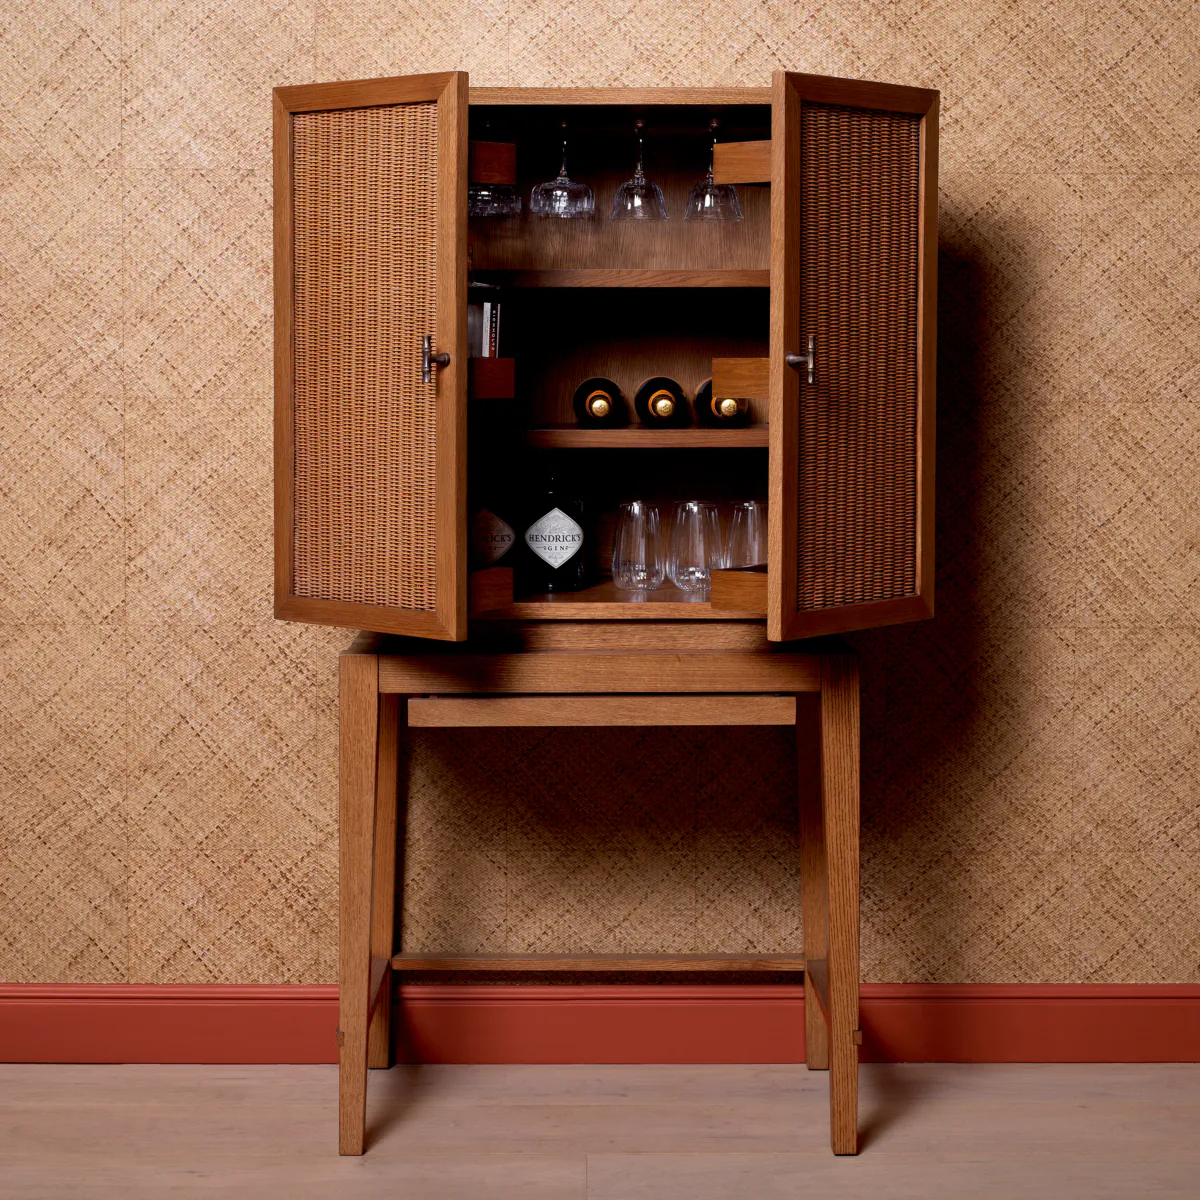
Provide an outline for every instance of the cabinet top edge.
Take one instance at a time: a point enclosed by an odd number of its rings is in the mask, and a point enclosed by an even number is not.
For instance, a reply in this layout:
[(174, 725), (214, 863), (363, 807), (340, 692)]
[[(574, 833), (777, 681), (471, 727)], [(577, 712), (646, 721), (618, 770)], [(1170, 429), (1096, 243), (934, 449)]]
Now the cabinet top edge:
[(664, 87), (660, 88), (610, 87), (587, 88), (559, 87), (525, 88), (509, 87), (470, 87), (468, 102), (472, 105), (592, 105), (615, 104), (656, 104), (677, 106), (686, 104), (767, 105), (771, 104), (772, 92), (770, 87), (711, 88), (695, 87)]

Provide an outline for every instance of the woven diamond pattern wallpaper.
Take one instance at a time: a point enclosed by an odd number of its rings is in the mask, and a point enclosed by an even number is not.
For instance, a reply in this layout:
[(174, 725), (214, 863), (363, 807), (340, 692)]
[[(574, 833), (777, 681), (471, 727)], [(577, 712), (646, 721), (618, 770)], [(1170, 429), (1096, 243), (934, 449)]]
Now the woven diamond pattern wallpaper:
[[(863, 978), (878, 981), (1200, 981), (1200, 557), (1197, 552), (1200, 456), (1200, 30), (1191, 0), (813, 0), (590, 0), (191, 0), (4, 0), (0, 22), (0, 496), (0, 978), (13, 981), (320, 982), (336, 971), (336, 655), (349, 633), (274, 623), (270, 607), (271, 435), (270, 89), (274, 84), (463, 68), (480, 84), (764, 84), (778, 67), (932, 86), (943, 91), (940, 277), (938, 619), (856, 637), (864, 662)], [(781, 730), (424, 732), (407, 750), (404, 945), (441, 950), (775, 950), (798, 944), (795, 771)]]

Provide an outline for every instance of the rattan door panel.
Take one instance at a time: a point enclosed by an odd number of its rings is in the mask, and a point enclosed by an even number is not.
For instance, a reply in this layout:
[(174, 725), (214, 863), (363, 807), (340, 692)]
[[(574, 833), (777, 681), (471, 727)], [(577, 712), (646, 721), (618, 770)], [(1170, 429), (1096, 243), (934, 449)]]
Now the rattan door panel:
[[(281, 89), (276, 92), (276, 616), (442, 639), (462, 639), (466, 634), (465, 517), (465, 329), (466, 75), (454, 74)], [(423, 381), (422, 344), (426, 334), (451, 361)]]
[[(936, 243), (936, 92), (778, 72), (774, 79), (772, 156), (772, 313), (770, 377), (771, 509), (768, 585), (768, 626), (771, 639), (785, 640), (917, 619), (932, 615), (933, 379)], [(786, 355), (806, 356), (812, 338), (812, 380), (806, 362), (788, 366)]]

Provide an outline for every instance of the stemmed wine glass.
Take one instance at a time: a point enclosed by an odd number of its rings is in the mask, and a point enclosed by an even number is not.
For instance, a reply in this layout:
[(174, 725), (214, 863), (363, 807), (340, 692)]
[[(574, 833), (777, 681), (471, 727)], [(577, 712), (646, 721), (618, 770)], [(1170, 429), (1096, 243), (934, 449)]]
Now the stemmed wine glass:
[(530, 200), (530, 212), (536, 215), (566, 218), (585, 218), (594, 214), (594, 194), (588, 185), (570, 180), (567, 171), (567, 140), (565, 134), (567, 123), (564, 119), (560, 124), (563, 131), (561, 162), (558, 176), (554, 179), (535, 186), (532, 190)]
[(716, 132), (720, 122), (714, 117), (709, 124), (712, 141), (709, 166), (706, 176), (695, 184), (691, 190), (685, 211), (684, 220), (725, 221), (743, 221), (743, 215), (735, 186), (728, 184), (718, 184), (714, 182), (714, 161), (716, 138)]
[(666, 220), (668, 216), (664, 196), (657, 184), (645, 178), (643, 166), (643, 140), (642, 133), (645, 123), (641, 118), (634, 121), (634, 127), (638, 148), (637, 161), (633, 177), (618, 188), (611, 213), (611, 219), (633, 221)]

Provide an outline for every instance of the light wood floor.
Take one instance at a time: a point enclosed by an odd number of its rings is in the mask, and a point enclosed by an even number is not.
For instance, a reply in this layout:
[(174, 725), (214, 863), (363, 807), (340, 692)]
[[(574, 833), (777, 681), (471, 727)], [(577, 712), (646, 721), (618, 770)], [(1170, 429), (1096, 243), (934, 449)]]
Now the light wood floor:
[(336, 1153), (336, 1072), (329, 1067), (41, 1066), (0, 1065), (0, 1195), (7, 1200), (222, 1196), (412, 1200), (560, 1200), (775, 1200), (779, 1198), (1083, 1198), (1200, 1197), (1200, 1066), (867, 1066), (863, 1068), (863, 1153), (856, 1159), (834, 1159), (827, 1150), (826, 1078), (794, 1066), (401, 1067), (371, 1076), (368, 1155), (340, 1160)]

